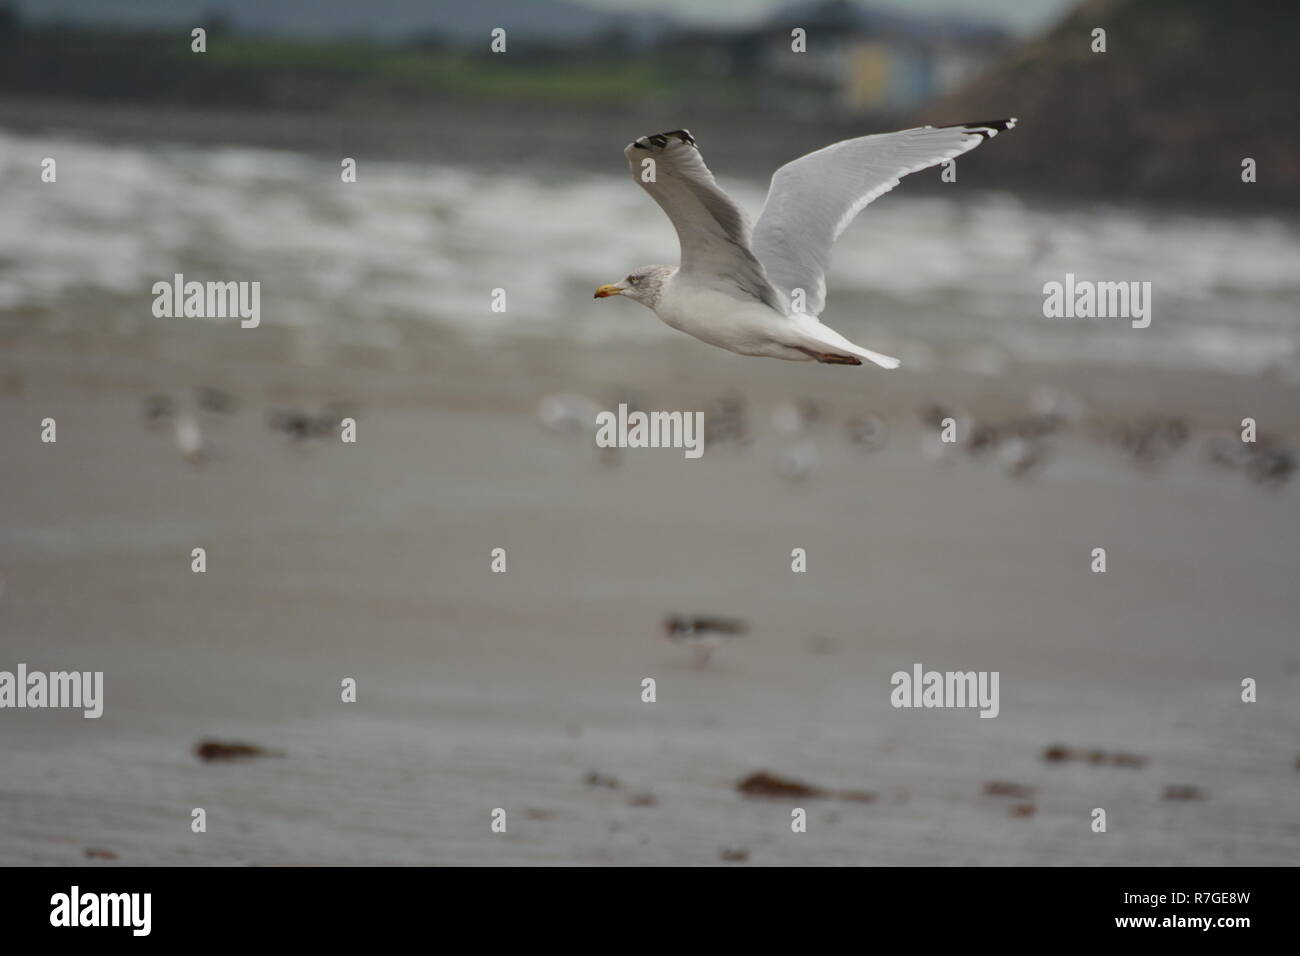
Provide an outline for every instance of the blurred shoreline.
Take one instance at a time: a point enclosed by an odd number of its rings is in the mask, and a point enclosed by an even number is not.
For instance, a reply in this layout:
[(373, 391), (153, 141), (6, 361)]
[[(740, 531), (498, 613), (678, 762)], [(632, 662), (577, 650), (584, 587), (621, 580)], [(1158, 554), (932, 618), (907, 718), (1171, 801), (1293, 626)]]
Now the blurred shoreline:
[(701, 106), (546, 104), (448, 99), (412, 105), (388, 103), (335, 111), (206, 107), (192, 108), (173, 104), (117, 102), (0, 94), (0, 126), (28, 134), (75, 134), (113, 143), (180, 143), (198, 146), (240, 145), (321, 155), (504, 168), (531, 165), (607, 172), (622, 166), (621, 149), (643, 132), (684, 126), (704, 130), (711, 163), (722, 163), (741, 175), (768, 176), (782, 163), (839, 140), (884, 130), (869, 119), (844, 120), (780, 118), (778, 136), (769, 117)]
[[(642, 263), (671, 260), (677, 244), (670, 225), (626, 178), (619, 143), (598, 151), (600, 169), (576, 170), (512, 151), (498, 163), (389, 161), (358, 155), (358, 182), (341, 183), (338, 158), (279, 148), (181, 145), (165, 139), (97, 139), (45, 121), (39, 133), (0, 129), (0, 198), (9, 213), (0, 229), (0, 326), (21, 337), (34, 325), (57, 331), (137, 336), (165, 329), (151, 314), (151, 285), (178, 272), (198, 280), (260, 280), (267, 323), (299, 331), (285, 340), (306, 353), (342, 347), (384, 353), (396, 368), (429, 366), (440, 336), (452, 335), (486, 348), (512, 340), (558, 340), (580, 350), (606, 342), (641, 348), (679, 338), (627, 302), (593, 303), (590, 290)], [(1039, 202), (1008, 193), (986, 192), (966, 179), (925, 196), (920, 175), (874, 205), (837, 241), (825, 321), (851, 338), (902, 359), (908, 370), (941, 374), (968, 367), (995, 381), (1009, 363), (1088, 369), (1105, 379), (1109, 366), (1130, 383), (1151, 368), (1227, 372), (1276, 383), (1284, 395), (1300, 385), (1300, 283), (1292, 264), (1300, 253), (1300, 220)], [(1125, 318), (1082, 320), (1044, 318), (1042, 288), (1066, 275), (1150, 282), (1155, 310), (1150, 328), (1134, 330)], [(721, 182), (751, 214), (762, 205), (766, 182), (716, 163)], [(21, 174), (57, 157), (61, 173), (56, 185)], [(461, 126), (460, 141), (498, 142), (499, 128)], [(507, 311), (491, 308), (492, 289), (508, 291)]]

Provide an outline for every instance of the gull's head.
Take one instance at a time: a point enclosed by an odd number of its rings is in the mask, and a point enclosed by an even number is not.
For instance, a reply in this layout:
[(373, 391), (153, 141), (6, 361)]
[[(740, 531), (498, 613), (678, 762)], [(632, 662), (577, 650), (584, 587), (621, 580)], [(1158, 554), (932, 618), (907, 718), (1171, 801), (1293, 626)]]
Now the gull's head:
[(619, 282), (600, 286), (595, 292), (595, 298), (604, 298), (617, 295), (622, 295), (653, 309), (658, 301), (665, 282), (674, 272), (676, 268), (663, 265), (651, 265), (637, 269)]

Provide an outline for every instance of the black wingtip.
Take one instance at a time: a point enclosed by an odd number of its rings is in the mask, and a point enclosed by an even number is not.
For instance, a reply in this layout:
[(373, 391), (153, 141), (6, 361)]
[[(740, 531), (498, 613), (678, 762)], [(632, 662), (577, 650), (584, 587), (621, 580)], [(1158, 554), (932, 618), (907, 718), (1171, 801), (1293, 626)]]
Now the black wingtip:
[(684, 129), (680, 129), (639, 137), (631, 144), (635, 148), (648, 149), (653, 146), (661, 149), (667, 147), (671, 138), (675, 138), (681, 142), (692, 146), (698, 149), (698, 145), (689, 131)]
[(995, 136), (997, 132), (1013, 129), (1017, 123), (1017, 117), (988, 121), (978, 121), (954, 124), (939, 128), (960, 128), (973, 134), (978, 134), (987, 139)]

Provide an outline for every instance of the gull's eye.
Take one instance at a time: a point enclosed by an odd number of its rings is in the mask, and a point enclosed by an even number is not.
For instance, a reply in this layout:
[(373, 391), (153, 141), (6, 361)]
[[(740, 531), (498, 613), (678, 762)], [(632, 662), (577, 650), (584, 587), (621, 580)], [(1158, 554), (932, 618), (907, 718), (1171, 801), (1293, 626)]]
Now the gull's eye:
[(632, 285), (638, 285), (640, 281), (639, 277), (633, 276), (628, 276), (627, 281)]

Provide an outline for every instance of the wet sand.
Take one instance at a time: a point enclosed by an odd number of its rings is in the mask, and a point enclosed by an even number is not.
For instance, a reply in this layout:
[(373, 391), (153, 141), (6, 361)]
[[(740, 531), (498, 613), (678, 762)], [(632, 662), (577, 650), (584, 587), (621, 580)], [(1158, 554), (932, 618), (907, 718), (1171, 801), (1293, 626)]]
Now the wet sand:
[[(0, 360), (0, 668), (104, 670), (106, 707), (99, 721), (64, 711), (0, 711), (0, 864), (79, 864), (88, 848), (109, 849), (119, 864), (720, 864), (724, 847), (748, 851), (747, 865), (1004, 864), (1095, 865), (1294, 864), (1300, 856), (1300, 811), (1296, 802), (1300, 668), (1296, 483), (1268, 491), (1203, 463), (1198, 439), (1250, 410), (1294, 439), (1295, 385), (1198, 375), (1014, 368), (998, 379), (794, 365), (732, 357), (685, 339), (565, 353), (537, 341), (479, 349), (448, 339), (427, 343), (428, 364), (326, 349), (319, 364), (280, 360), (270, 326), (253, 353), (240, 337), (103, 339), (19, 332), (9, 323)], [(1158, 470), (1143, 470), (1071, 429), (1041, 473), (1017, 481), (995, 463), (927, 461), (915, 408), (929, 398), (1004, 415), (1043, 377), (1076, 388), (1100, 417), (1188, 414), (1194, 442)], [(712, 445), (697, 462), (672, 449), (628, 451), (606, 464), (586, 439), (543, 430), (533, 407), (548, 392), (584, 392), (611, 408), (616, 386), (651, 408), (692, 410), (732, 387), (749, 399), (756, 440), (746, 448)], [(243, 403), (235, 415), (202, 419), (213, 460), (197, 470), (139, 416), (144, 395), (202, 384), (226, 387)], [(890, 674), (919, 662), (928, 669), (1000, 671), (1001, 714), (892, 708)], [(805, 482), (783, 480), (770, 408), (796, 394), (826, 399), (835, 421), (810, 435), (821, 461)], [(358, 442), (290, 445), (264, 423), (271, 406), (315, 407), (334, 398), (358, 403)], [(752, 626), (701, 671), (659, 632), (668, 612), (740, 615)], [(735, 784), (761, 768), (829, 788), (874, 791), (874, 802), (745, 798)], [(842, 439), (842, 419), (872, 410), (893, 426), (886, 449), (865, 454)], [(205, 765), (192, 752), (202, 738), (255, 742), (284, 756)], [(1051, 744), (1141, 754), (1143, 768), (1044, 760)], [(1027, 798), (985, 793), (998, 780), (1033, 788)], [(1169, 785), (1195, 785), (1204, 800), (1163, 799)], [(58, 420), (57, 444), (39, 442), (40, 419)], [(1108, 549), (1108, 573), (1090, 573), (1090, 550)], [(791, 833), (791, 807), (807, 807), (807, 833)], [(1259, 680), (1259, 702), (1240, 702), (1242, 678)], [(207, 573), (190, 572), (191, 548), (207, 548)], [(1094, 807), (1107, 809), (1108, 833), (1089, 831)], [(808, 573), (790, 572), (794, 547), (807, 549)], [(190, 832), (192, 808), (207, 810), (207, 833)], [(495, 547), (507, 549), (507, 573), (488, 568)], [(357, 702), (341, 702), (340, 681), (357, 680)], [(642, 679), (657, 681), (657, 702), (641, 702)], [(493, 809), (506, 810), (507, 832), (491, 832)], [(590, 771), (616, 778), (618, 788), (587, 783)]]

